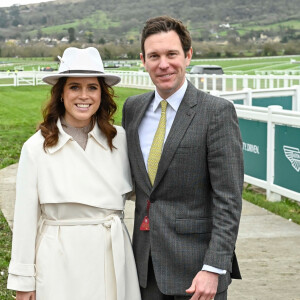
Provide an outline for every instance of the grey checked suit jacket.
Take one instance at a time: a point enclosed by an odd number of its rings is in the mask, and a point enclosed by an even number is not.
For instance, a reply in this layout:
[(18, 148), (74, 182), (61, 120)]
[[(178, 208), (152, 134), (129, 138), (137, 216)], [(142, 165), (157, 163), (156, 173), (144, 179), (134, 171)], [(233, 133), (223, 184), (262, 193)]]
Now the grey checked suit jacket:
[[(231, 282), (231, 278), (241, 278), (234, 250), (238, 231), (242, 201), (241, 197), (243, 182), (243, 162), (242, 145), (237, 118), (233, 104), (226, 100), (209, 95), (197, 89), (189, 81), (187, 90), (178, 110), (165, 144), (154, 184), (151, 186), (141, 151), (138, 133), (138, 128), (147, 108), (154, 96), (154, 92), (127, 98), (123, 108), (123, 126), (126, 130), (130, 163), (135, 186), (136, 197), (135, 220), (133, 239), (133, 248), (136, 261), (140, 285), (146, 288), (149, 255), (151, 250), (154, 271), (158, 286), (162, 293), (169, 295), (186, 295), (185, 290), (189, 288), (195, 275), (199, 272), (204, 264), (227, 270), (227, 274), (219, 276), (218, 292), (225, 290)], [(150, 220), (150, 231), (140, 231), (139, 228), (146, 214), (147, 198), (151, 201), (149, 216)]]

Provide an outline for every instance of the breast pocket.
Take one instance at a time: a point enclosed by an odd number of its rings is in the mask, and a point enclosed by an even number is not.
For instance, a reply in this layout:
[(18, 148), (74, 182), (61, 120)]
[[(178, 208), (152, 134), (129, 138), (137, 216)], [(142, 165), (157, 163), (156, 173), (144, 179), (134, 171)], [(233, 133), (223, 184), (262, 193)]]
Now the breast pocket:
[(211, 233), (212, 229), (212, 218), (192, 219), (178, 219), (180, 218), (176, 219), (176, 232), (180, 234), (204, 234)]

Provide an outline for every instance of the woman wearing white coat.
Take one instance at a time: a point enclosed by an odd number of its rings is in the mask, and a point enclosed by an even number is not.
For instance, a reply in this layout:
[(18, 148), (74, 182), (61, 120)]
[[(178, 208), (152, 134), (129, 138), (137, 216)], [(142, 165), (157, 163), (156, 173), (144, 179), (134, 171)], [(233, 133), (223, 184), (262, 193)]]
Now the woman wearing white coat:
[(126, 196), (132, 189), (131, 177), (128, 159), (125, 132), (121, 127), (112, 125), (112, 116), (116, 109), (111, 87), (121, 81), (118, 76), (106, 74), (98, 51), (94, 48), (79, 49), (71, 47), (66, 49), (62, 57), (58, 73), (48, 75), (42, 79), (47, 83), (52, 84), (51, 99), (44, 111), (44, 121), (40, 124), (39, 129), (23, 146), (18, 169), (12, 252), (9, 269), (8, 288), (17, 291), (17, 300), (140, 300), (140, 295), (136, 269), (129, 236), (123, 221), (123, 212)]

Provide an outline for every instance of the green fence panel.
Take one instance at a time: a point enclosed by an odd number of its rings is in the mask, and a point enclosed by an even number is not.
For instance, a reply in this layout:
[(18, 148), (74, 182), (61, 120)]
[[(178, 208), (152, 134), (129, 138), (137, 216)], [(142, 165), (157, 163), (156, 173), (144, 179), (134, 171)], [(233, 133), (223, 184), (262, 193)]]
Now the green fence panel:
[(260, 98), (253, 98), (252, 101), (252, 105), (255, 106), (263, 107), (267, 107), (271, 105), (279, 105), (283, 107), (283, 109), (290, 110), (292, 110), (292, 96), (283, 96), (281, 97)]
[(258, 121), (252, 120), (239, 119), (239, 124), (243, 142), (243, 149), (245, 170), (245, 174), (262, 180), (266, 180), (267, 156), (267, 123), (262, 122)]
[(235, 104), (239, 104), (243, 105), (244, 103), (245, 102), (241, 99), (236, 99), (238, 100), (233, 100), (234, 105)]
[(287, 126), (277, 125), (275, 127), (275, 156), (274, 179), (274, 184), (278, 185), (285, 188), (292, 190), (296, 192), (300, 192), (300, 128), (291, 127)]

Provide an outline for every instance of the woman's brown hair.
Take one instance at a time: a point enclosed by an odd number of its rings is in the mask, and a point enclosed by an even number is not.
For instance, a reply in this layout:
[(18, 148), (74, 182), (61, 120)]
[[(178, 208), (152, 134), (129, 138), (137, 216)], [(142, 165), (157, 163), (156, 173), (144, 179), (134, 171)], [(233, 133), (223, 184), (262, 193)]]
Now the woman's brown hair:
[[(51, 89), (51, 96), (49, 101), (43, 110), (43, 121), (38, 127), (41, 131), (42, 134), (45, 139), (44, 144), (44, 151), (47, 147), (51, 147), (56, 145), (58, 141), (58, 137), (59, 131), (57, 126), (57, 122), (60, 117), (64, 116), (65, 112), (64, 104), (61, 100), (61, 96), (63, 92), (64, 87), (68, 77), (61, 77), (58, 81)], [(116, 128), (112, 125), (114, 121), (113, 118), (114, 113), (116, 112), (117, 106), (113, 99), (115, 95), (113, 89), (108, 85), (106, 83), (102, 77), (97, 77), (101, 88), (101, 102), (99, 108), (92, 118), (92, 127), (97, 123), (103, 134), (106, 136), (108, 144), (111, 150), (114, 148), (112, 140), (116, 136), (117, 132)]]

